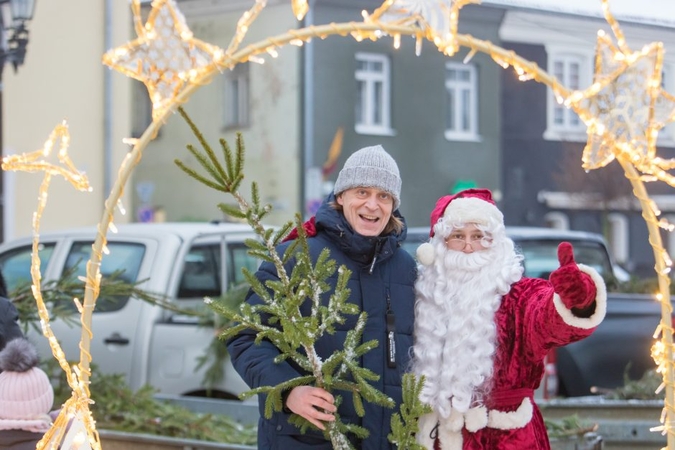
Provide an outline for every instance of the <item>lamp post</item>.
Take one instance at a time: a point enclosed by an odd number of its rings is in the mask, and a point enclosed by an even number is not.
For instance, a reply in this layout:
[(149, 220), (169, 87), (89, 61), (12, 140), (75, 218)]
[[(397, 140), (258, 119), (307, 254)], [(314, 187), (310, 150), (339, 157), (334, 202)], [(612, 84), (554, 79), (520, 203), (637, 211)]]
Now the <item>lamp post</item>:
[[(4, 156), (3, 123), (3, 104), (2, 100), (3, 84), (2, 76), (5, 64), (10, 61), (16, 73), (19, 66), (23, 64), (26, 53), (29, 33), (26, 25), (33, 17), (36, 0), (0, 0), (0, 151)], [(4, 241), (4, 207), (5, 203), (4, 190), (4, 175), (0, 169), (0, 242)]]

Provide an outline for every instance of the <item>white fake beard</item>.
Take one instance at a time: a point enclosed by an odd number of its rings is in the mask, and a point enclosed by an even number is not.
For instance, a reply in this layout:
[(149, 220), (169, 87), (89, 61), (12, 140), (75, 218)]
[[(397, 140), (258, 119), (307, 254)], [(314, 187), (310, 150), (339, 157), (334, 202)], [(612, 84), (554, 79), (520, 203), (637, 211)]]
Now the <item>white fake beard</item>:
[(452, 408), (464, 413), (471, 407), (481, 403), (485, 394), (489, 391), (495, 351), (496, 331), (494, 315), (500, 305), (502, 295), (508, 292), (511, 283), (522, 276), (505, 269), (505, 262), (513, 260), (517, 265), (520, 261), (514, 258), (513, 247), (493, 247), (469, 254), (445, 249), (443, 242), (437, 242), (436, 249), (437, 258), (432, 266), (418, 268), (420, 272), (415, 287), (417, 292), (413, 370), (418, 375), (424, 375), (426, 380), (420, 396), (422, 401), (429, 404), (444, 418), (449, 417)]

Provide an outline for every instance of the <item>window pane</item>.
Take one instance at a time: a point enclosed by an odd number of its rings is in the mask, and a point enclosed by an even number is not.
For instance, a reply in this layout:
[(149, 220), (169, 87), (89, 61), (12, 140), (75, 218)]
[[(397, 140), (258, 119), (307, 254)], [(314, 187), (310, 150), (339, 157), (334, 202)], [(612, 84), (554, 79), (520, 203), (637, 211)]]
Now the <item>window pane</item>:
[(248, 80), (245, 78), (240, 78), (238, 85), (239, 86), (238, 93), (238, 121), (240, 125), (249, 125), (248, 106)]
[(446, 128), (449, 130), (456, 130), (455, 123), (456, 119), (455, 118), (456, 114), (455, 107), (455, 94), (453, 89), (449, 89), (447, 92), (447, 113)]
[(228, 266), (230, 270), (229, 278), (230, 286), (240, 284), (246, 282), (242, 270), (244, 268), (253, 273), (256, 271), (260, 263), (260, 261), (249, 254), (246, 245), (238, 245), (228, 244), (229, 252), (229, 256), (230, 260)]
[(373, 120), (373, 124), (382, 125), (383, 123), (383, 113), (382, 109), (383, 101), (383, 94), (382, 83), (376, 82), (374, 85), (374, 91)]
[[(32, 284), (32, 280), (30, 271), (32, 264), (32, 246), (25, 246), (11, 251), (0, 256), (0, 270), (1, 270), (6, 282), (8, 293), (14, 291), (19, 285)], [(47, 268), (55, 246), (54, 244), (39, 244), (38, 251), (38, 255), (40, 259), (40, 273), (43, 276)]]
[(554, 109), (554, 123), (558, 125), (562, 125), (564, 122), (564, 118), (565, 110), (564, 108), (560, 106), (556, 106)]
[(239, 80), (235, 78), (231, 80), (230, 85), (230, 106), (229, 108), (230, 112), (230, 116), (229, 125), (235, 125), (239, 123), (238, 117), (239, 105)]
[[(132, 283), (136, 282), (145, 251), (145, 245), (132, 243), (108, 242), (109, 253), (101, 261), (101, 275), (105, 278), (115, 275), (117, 280), (122, 280), (127, 283)], [(72, 270), (74, 277), (86, 277), (86, 266), (91, 254), (93, 242), (74, 242), (66, 259), (63, 274)], [(107, 312), (119, 310), (125, 306), (129, 298), (120, 296), (112, 296), (110, 297), (101, 297), (97, 300), (95, 312)]]
[(196, 246), (190, 249), (184, 260), (180, 284), (177, 296), (179, 299), (194, 298), (200, 298), (208, 296), (216, 297), (221, 295), (219, 258), (220, 250), (219, 243), (214, 245), (208, 245)]
[(228, 127), (243, 126), (248, 125), (248, 107), (249, 65), (247, 63), (239, 65), (232, 70), (224, 73), (224, 87), (223, 126)]
[(447, 79), (451, 81), (453, 81), (457, 80), (457, 70), (453, 69), (449, 69), (447, 72)]
[(554, 75), (561, 83), (565, 83), (564, 76), (564, 65), (562, 61), (555, 61), (554, 64)]
[(461, 127), (461, 131), (471, 131), (470, 114), (470, 105), (471, 107), (470, 98), (471, 92), (467, 89), (463, 89), (461, 93), (462, 95), (462, 101), (461, 106), (462, 110)]
[(459, 71), (459, 80), (467, 82), (471, 80), (471, 76), (469, 71), (467, 70), (463, 70)]
[(365, 123), (364, 113), (365, 107), (364, 103), (365, 99), (364, 94), (365, 86), (365, 82), (357, 82), (357, 95), (356, 108), (355, 115), (357, 124), (361, 124)]
[(568, 82), (570, 88), (574, 89), (578, 89), (580, 85), (580, 68), (578, 63), (570, 63), (569, 70), (569, 78)]

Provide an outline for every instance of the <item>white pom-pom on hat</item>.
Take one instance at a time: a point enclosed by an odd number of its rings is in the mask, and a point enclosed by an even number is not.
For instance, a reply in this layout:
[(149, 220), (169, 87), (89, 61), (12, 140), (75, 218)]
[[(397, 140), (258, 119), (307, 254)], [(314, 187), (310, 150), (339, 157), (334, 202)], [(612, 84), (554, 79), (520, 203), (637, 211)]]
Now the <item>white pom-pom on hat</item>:
[(416, 253), (417, 258), (418, 262), (424, 265), (430, 265), (434, 262), (435, 256), (435, 251), (433, 245), (427, 242), (422, 244), (417, 248)]

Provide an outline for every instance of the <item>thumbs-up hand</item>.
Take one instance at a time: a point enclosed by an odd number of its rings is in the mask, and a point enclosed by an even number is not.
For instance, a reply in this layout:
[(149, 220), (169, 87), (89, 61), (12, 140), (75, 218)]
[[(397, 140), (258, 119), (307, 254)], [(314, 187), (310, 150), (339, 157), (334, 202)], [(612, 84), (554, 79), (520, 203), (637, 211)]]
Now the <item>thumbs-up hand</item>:
[(574, 258), (573, 247), (569, 242), (562, 242), (558, 248), (558, 259), (561, 266), (550, 274), (549, 280), (552, 284), (555, 292), (559, 296), (566, 308), (575, 311), (584, 310), (592, 306), (596, 298), (597, 290), (595, 285), (590, 275), (582, 271), (576, 263)]

